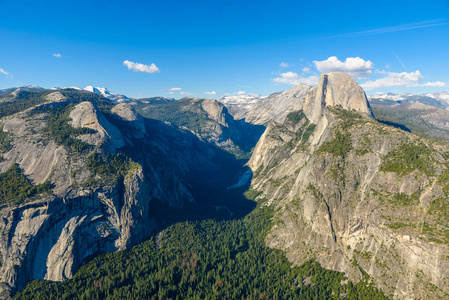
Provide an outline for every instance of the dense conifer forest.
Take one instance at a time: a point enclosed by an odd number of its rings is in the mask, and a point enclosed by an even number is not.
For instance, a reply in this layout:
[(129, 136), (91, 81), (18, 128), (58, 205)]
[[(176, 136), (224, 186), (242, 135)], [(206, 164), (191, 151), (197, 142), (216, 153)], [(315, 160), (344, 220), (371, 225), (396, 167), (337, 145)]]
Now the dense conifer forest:
[(28, 284), (25, 290), (16, 294), (14, 299), (341, 299), (386, 299), (382, 292), (371, 285), (368, 277), (356, 284), (347, 281), (343, 273), (324, 269), (315, 261), (309, 261), (299, 267), (292, 267), (281, 251), (268, 248), (264, 245), (264, 237), (271, 224), (272, 211), (268, 208), (259, 207), (243, 219), (190, 221), (179, 222), (168, 227), (152, 238), (128, 251), (122, 251), (101, 255), (82, 266), (72, 279), (61, 282), (52, 282), (37, 280)]

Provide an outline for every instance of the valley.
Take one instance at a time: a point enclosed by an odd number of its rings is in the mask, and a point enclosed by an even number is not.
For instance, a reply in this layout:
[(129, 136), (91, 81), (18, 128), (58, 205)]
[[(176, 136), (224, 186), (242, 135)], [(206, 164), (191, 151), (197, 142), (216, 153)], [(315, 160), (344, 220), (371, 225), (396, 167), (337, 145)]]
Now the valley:
[(161, 97), (134, 99), (112, 93), (102, 88), (57, 88), (48, 90), (30, 86), (0, 92), (0, 185), (0, 255), (0, 298), (29, 299), (138, 299), (317, 299), (431, 299), (448, 297), (449, 238), (448, 199), (449, 173), (446, 114), (444, 103), (413, 97), (407, 102), (381, 98), (367, 98), (364, 91), (350, 75), (335, 72), (322, 75), (317, 86), (301, 84), (285, 91), (251, 99), (248, 105), (229, 97), (222, 100), (186, 97), (178, 100)]

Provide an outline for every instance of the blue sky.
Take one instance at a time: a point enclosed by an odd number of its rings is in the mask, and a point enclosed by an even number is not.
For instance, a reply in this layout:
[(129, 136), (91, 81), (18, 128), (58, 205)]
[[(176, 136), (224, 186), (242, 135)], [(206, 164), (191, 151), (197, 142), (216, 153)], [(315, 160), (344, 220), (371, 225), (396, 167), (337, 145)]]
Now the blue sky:
[(44, 1), (0, 0), (0, 89), (24, 85), (37, 85), (47, 88), (57, 86), (85, 86), (90, 85), (106, 87), (111, 91), (133, 97), (168, 96), (178, 98), (188, 95), (217, 98), (226, 93), (244, 92), (264, 95), (283, 90), (301, 82), (313, 84), (321, 72), (345, 71), (353, 75), (369, 94), (380, 92), (402, 92), (423, 93), (449, 89), (449, 1), (281, 1), (235, 1), (231, 0), (187, 1), (162, 0), (150, 1), (63, 1)]

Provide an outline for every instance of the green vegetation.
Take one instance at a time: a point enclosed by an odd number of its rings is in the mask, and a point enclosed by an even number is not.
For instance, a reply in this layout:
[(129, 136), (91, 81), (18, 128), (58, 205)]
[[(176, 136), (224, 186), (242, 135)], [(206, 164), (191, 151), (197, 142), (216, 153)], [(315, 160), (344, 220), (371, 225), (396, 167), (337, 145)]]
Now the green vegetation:
[(9, 151), (12, 148), (11, 141), (12, 140), (9, 132), (7, 132), (3, 131), (3, 125), (0, 125), (0, 151), (5, 152)]
[(71, 103), (67, 105), (45, 105), (39, 106), (32, 110), (29, 114), (31, 116), (42, 113), (47, 113), (48, 115), (46, 120), (47, 126), (43, 131), (47, 138), (54, 140), (57, 144), (65, 147), (67, 151), (81, 153), (85, 154), (93, 150), (93, 146), (76, 138), (78, 136), (95, 132), (94, 130), (87, 128), (74, 128), (68, 123), (71, 121), (70, 112), (74, 107), (75, 104)]
[[(294, 133), (294, 137), (290, 141), (286, 143), (284, 149), (280, 149), (284, 154), (280, 156), (285, 157), (289, 155), (291, 150), (297, 146), (297, 151), (305, 150), (306, 144), (316, 128), (316, 124), (311, 123), (305, 116), (304, 112), (301, 110), (300, 110), (289, 113), (286, 118), (286, 121), (291, 123), (293, 123), (289, 125), (295, 125), (302, 124)], [(284, 126), (280, 126), (279, 129), (284, 130), (288, 130)], [(272, 136), (273, 138), (278, 139), (278, 136)]]
[(81, 267), (72, 279), (63, 282), (33, 281), (22, 291), (15, 295), (14, 299), (248, 299), (339, 299), (345, 295), (345, 299), (387, 299), (383, 294), (365, 281), (356, 283), (340, 284), (345, 278), (342, 273), (324, 269), (316, 261), (309, 261), (300, 267), (292, 267), (280, 251), (267, 248), (264, 244), (265, 234), (270, 227), (273, 214), (269, 208), (258, 208), (244, 219), (228, 221), (220, 221), (207, 220), (199, 222), (182, 222), (171, 226), (152, 239), (137, 246), (130, 250), (102, 255)]
[(371, 145), (371, 141), (367, 135), (363, 135), (362, 140), (361, 139), (359, 147), (356, 150), (356, 154), (362, 156), (372, 151), (370, 147)]
[(114, 105), (111, 101), (101, 95), (89, 92), (71, 89), (65, 89), (59, 91), (65, 96), (69, 102), (75, 104), (80, 103), (86, 101), (90, 102), (96, 106), (106, 117), (110, 115), (110, 111)]
[(0, 98), (0, 118), (6, 116), (11, 115), (34, 106), (45, 102), (45, 96), (51, 92), (46, 91), (44, 92), (28, 91), (19, 91), (12, 101), (8, 99), (12, 97), (11, 93), (4, 95)]
[(422, 110), (407, 110), (393, 109), (387, 106), (383, 107), (383, 106), (378, 105), (373, 107), (373, 112), (376, 118), (379, 122), (399, 128), (405, 131), (407, 131), (423, 136), (431, 137), (438, 140), (448, 140), (437, 136), (448, 136), (449, 131), (436, 127), (420, 117), (420, 115), (424, 115), (429, 112)]
[(263, 193), (259, 191), (252, 188), (251, 188), (247, 190), (244, 194), (245, 197), (250, 200), (255, 201), (255, 200), (258, 196), (262, 194)]
[(438, 197), (431, 202), (430, 205), (428, 212), (429, 214), (437, 216), (437, 219), (441, 221), (445, 221), (446, 224), (449, 223), (449, 202), (447, 197)]
[(305, 118), (305, 114), (304, 114), (303, 110), (297, 110), (299, 111), (294, 111), (289, 113), (286, 118), (286, 119), (294, 124), (298, 124), (299, 122)]
[(398, 222), (393, 222), (395, 223), (390, 223), (386, 224), (389, 228), (393, 229), (397, 229), (404, 228), (413, 227), (412, 225), (408, 223)]
[(205, 122), (210, 120), (206, 112), (202, 109), (200, 101), (193, 101), (189, 98), (163, 103), (135, 107), (136, 109), (142, 116), (170, 123), (178, 127), (186, 127), (193, 131), (198, 132), (203, 128)]
[(337, 115), (340, 120), (342, 120), (340, 126), (343, 131), (345, 131), (354, 125), (363, 122), (363, 117), (359, 112), (342, 108), (340, 105), (339, 106), (333, 107), (329, 107), (330, 110)]
[(392, 203), (398, 205), (404, 206), (411, 205), (414, 201), (411, 197), (404, 193), (396, 193), (392, 198)]
[[(360, 251), (356, 249), (354, 249), (354, 253), (361, 257), (362, 259), (366, 260), (370, 260), (373, 256), (371, 252), (367, 251)], [(364, 272), (368, 275), (364, 270), (362, 273)]]
[(334, 181), (342, 183), (344, 185), (346, 185), (345, 162), (340, 160), (341, 161), (337, 160), (332, 162), (330, 168), (328, 169), (331, 177)]
[(401, 144), (398, 148), (391, 151), (383, 158), (383, 162), (380, 170), (386, 172), (394, 172), (401, 176), (408, 174), (415, 170), (419, 170), (429, 176), (433, 175), (433, 171), (432, 164), (433, 160), (431, 156), (432, 152), (430, 148), (421, 143), (415, 144), (409, 143)]
[[(44, 132), (46, 132), (49, 138), (53, 139), (58, 145), (63, 145), (69, 152), (86, 153), (93, 150), (93, 146), (92, 146), (87, 143), (76, 138), (76, 136), (84, 134), (88, 134), (94, 132), (92, 129), (86, 128), (74, 128), (68, 122), (72, 120), (69, 116), (70, 112), (73, 108), (72, 104), (68, 106), (55, 108), (48, 108), (49, 116), (47, 120), (47, 126)], [(40, 109), (36, 111), (43, 111)]]
[(49, 181), (47, 181), (42, 184), (36, 185), (32, 185), (22, 172), (20, 170), (17, 164), (13, 164), (8, 170), (0, 175), (0, 204), (19, 202), (21, 202), (30, 197), (46, 192), (50, 192), (51, 185)]
[(316, 187), (311, 184), (310, 183), (306, 189), (307, 191), (311, 192), (318, 201), (326, 202), (325, 198), (324, 197), (321, 193)]
[(323, 143), (317, 151), (317, 153), (328, 153), (334, 156), (342, 157), (344, 158), (348, 152), (352, 149), (351, 134), (349, 133), (342, 133), (341, 131), (337, 131), (333, 140)]
[(118, 153), (114, 155), (112, 155), (106, 152), (104, 153), (99, 153), (96, 151), (87, 157), (86, 166), (91, 174), (89, 178), (82, 184), (85, 186), (93, 186), (97, 185), (101, 183), (109, 183), (117, 179), (123, 179), (129, 171), (134, 170), (140, 168), (139, 164), (132, 161), (129, 157), (122, 153)]
[(313, 123), (306, 127), (306, 128), (303, 134), (301, 139), (303, 143), (304, 143), (309, 140), (310, 137), (314, 131), (316, 127), (316, 124), (313, 124)]

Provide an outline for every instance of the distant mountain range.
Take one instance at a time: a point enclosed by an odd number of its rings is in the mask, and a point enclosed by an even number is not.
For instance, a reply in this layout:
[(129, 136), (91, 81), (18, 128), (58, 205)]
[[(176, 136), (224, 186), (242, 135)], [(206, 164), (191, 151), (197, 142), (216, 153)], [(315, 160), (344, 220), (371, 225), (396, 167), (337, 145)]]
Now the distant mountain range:
[[(378, 93), (367, 97), (370, 103), (383, 105), (397, 103), (414, 103), (418, 102), (440, 108), (445, 108), (449, 107), (449, 92), (445, 91), (422, 94), (402, 93)], [(303, 90), (305, 85), (299, 85), (283, 92), (274, 93), (267, 96), (263, 96), (256, 94), (224, 94), (217, 100), (226, 106), (231, 114), (237, 119), (246, 115), (246, 112), (251, 111), (255, 106), (260, 104), (264, 99), (269, 98), (273, 99), (277, 94), (281, 99), (288, 97), (288, 94), (293, 94), (301, 86)], [(125, 95), (114, 93), (103, 87), (95, 87), (90, 85), (83, 88), (73, 86), (67, 87), (53, 87), (49, 90), (68, 89), (82, 90), (94, 93), (99, 94), (116, 103), (120, 103), (134, 100), (136, 99)], [(27, 86), (16, 87), (0, 90), (0, 96), (11, 92), (26, 91), (42, 91), (46, 89), (32, 84)], [(153, 100), (157, 98), (166, 99), (175, 100), (171, 98), (156, 97), (156, 98), (148, 98)]]
[(400, 94), (390, 93), (379, 93), (368, 97), (370, 103), (384, 105), (387, 103), (394, 104), (391, 102), (402, 103), (414, 103), (419, 102), (425, 104), (434, 106), (440, 108), (445, 108), (449, 107), (449, 92), (443, 91), (431, 93), (423, 94), (418, 94), (404, 93)]

